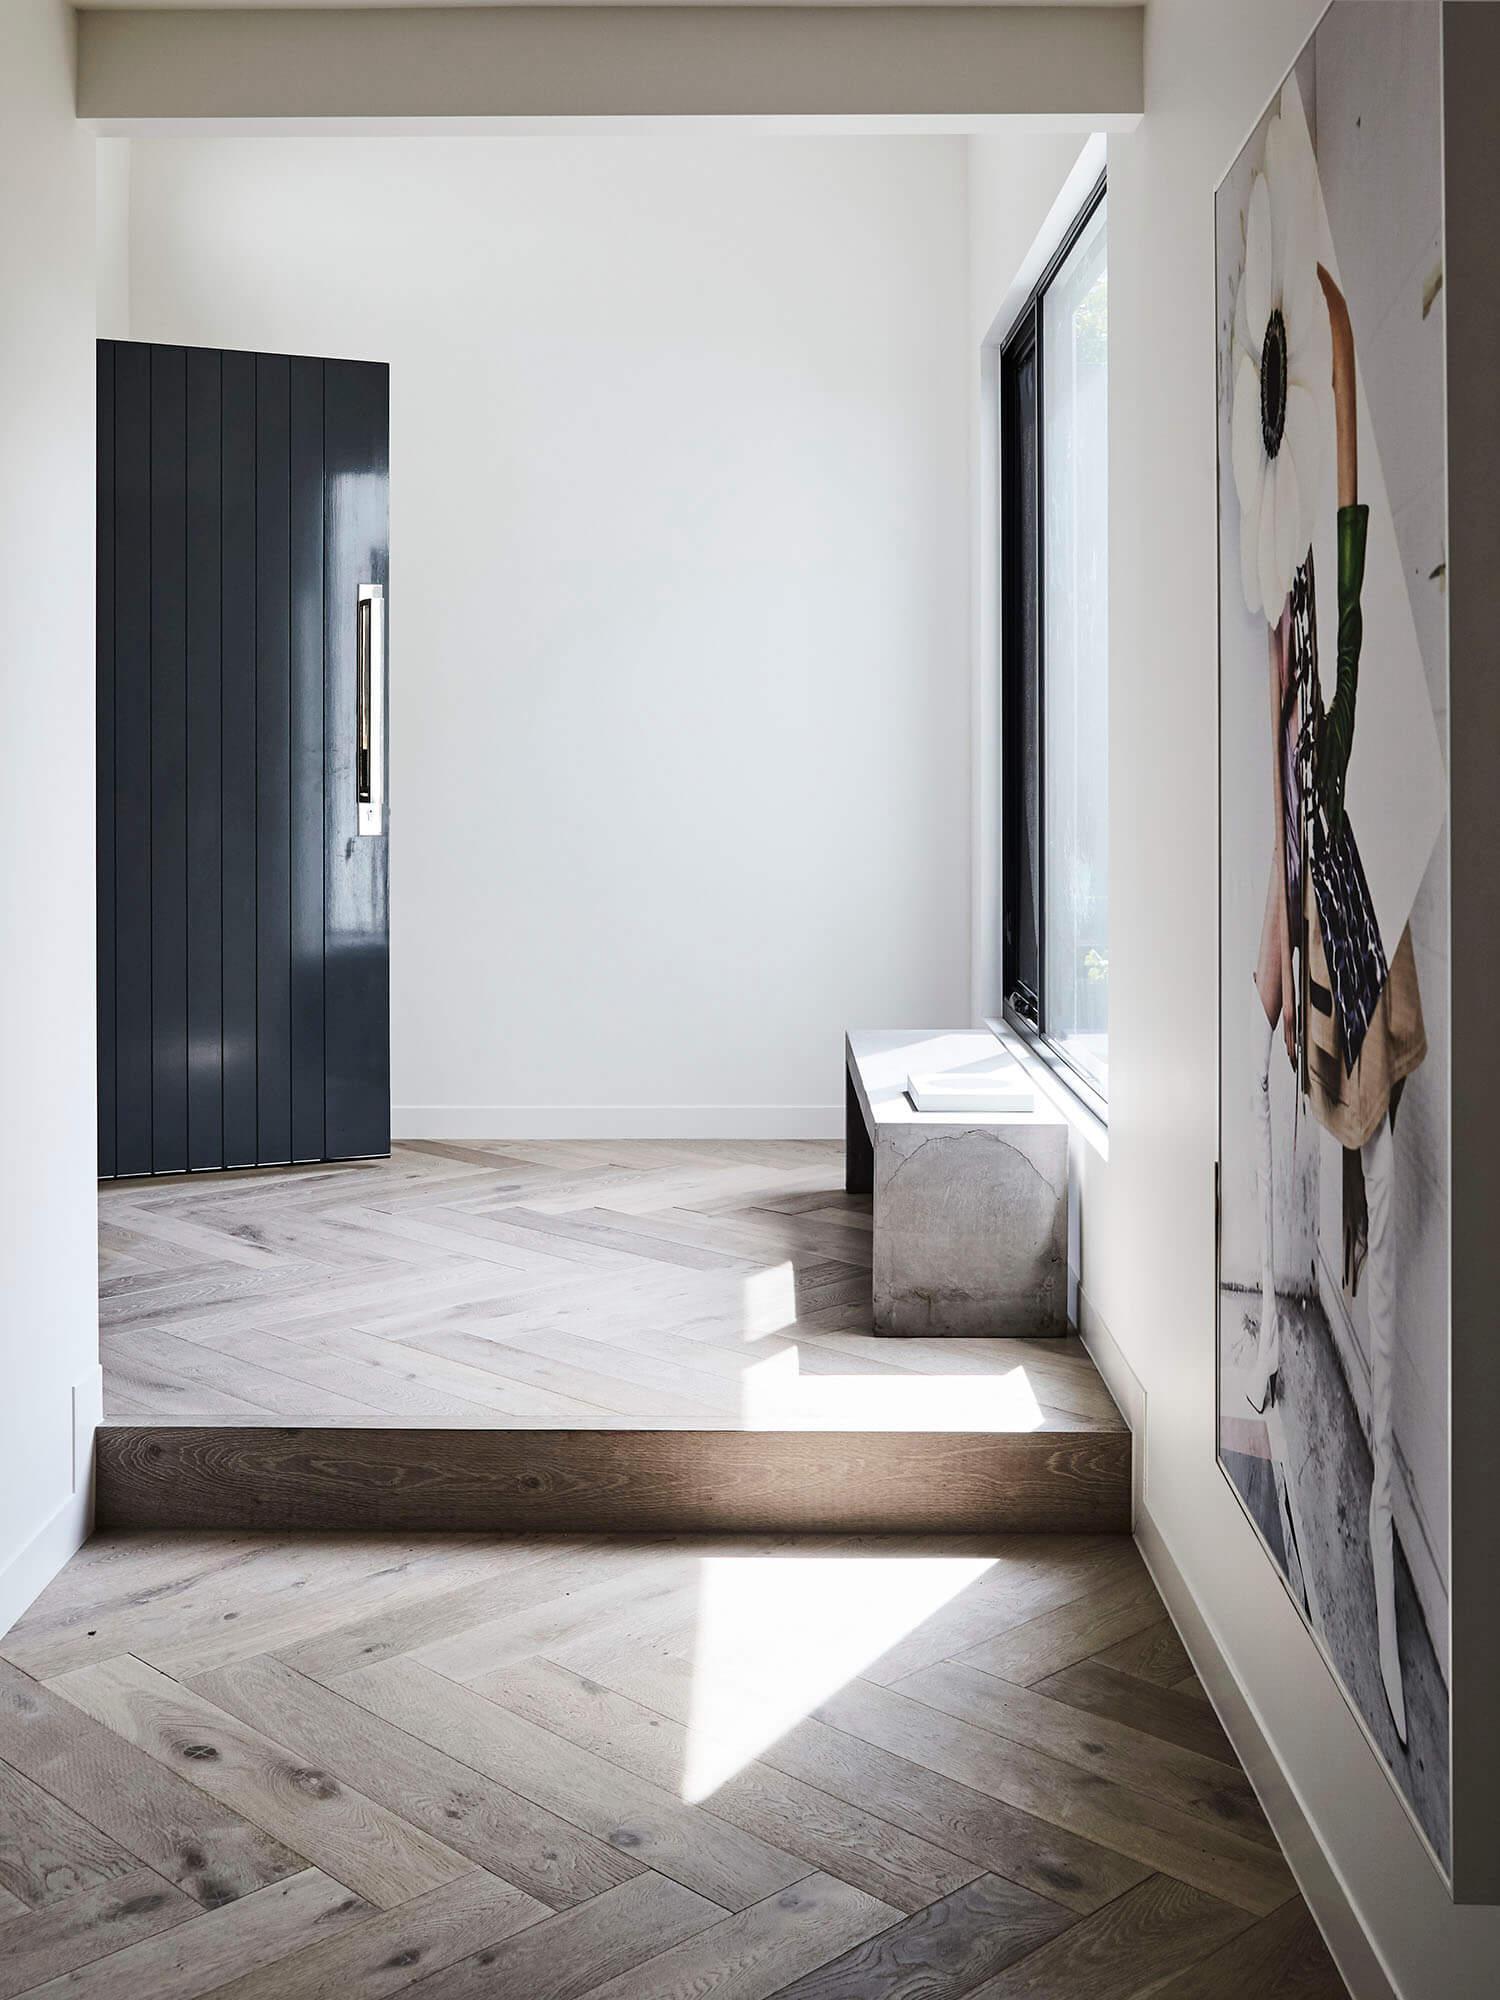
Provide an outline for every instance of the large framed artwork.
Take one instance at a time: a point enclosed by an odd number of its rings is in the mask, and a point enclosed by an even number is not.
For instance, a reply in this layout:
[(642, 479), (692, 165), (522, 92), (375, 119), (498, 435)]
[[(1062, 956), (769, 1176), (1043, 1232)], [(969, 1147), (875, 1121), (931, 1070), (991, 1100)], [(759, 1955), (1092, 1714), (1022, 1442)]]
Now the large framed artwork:
[(1217, 1444), (1220, 1462), (1436, 1864), (1451, 1881), (1454, 1855), (1451, 1503), (1453, 1207), (1450, 832), (1449, 476), (1447, 460), (1443, 9), (1421, 0), (1334, 0), (1217, 191), (1220, 819), (1220, 1185)]

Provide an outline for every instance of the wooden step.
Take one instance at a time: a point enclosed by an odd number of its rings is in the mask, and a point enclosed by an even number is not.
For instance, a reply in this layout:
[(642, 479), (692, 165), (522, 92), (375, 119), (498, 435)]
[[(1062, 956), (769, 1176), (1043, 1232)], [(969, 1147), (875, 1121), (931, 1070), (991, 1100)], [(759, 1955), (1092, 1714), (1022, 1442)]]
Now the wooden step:
[(106, 1423), (97, 1436), (97, 1515), (100, 1528), (339, 1529), (529, 1532), (1128, 1532), (1131, 1525), (1131, 1437), (1122, 1426), (1081, 1419), (1022, 1430), (726, 1429), (664, 1423), (586, 1427), (240, 1423), (159, 1420)]

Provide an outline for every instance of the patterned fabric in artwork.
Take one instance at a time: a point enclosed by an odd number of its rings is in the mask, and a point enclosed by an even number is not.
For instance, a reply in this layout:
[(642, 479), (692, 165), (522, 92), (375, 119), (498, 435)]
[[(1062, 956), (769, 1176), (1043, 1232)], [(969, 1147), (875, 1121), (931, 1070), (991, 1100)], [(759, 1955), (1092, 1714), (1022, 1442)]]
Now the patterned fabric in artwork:
[(1295, 573), (1288, 601), (1288, 668), (1280, 722), (1288, 901), (1289, 910), (1301, 907), (1303, 793), (1311, 770), (1311, 740), (1297, 724), (1316, 697), (1318, 674), (1315, 567), (1311, 547)]
[(1326, 951), (1309, 872), (1302, 927), (1306, 968), (1304, 1003), (1307, 1032), (1306, 1049), (1308, 1105), (1317, 1121), (1343, 1148), (1357, 1152), (1388, 1114), (1391, 1118), (1405, 1078), (1423, 1062), (1428, 1049), (1410, 928), (1403, 931), (1379, 1002), (1352, 1070), (1345, 1069)]
[(1388, 966), (1369, 890), (1350, 821), (1345, 814), (1338, 835), (1330, 839), (1320, 819), (1313, 820), (1310, 870), (1326, 956), (1345, 1070), (1353, 1070), (1387, 978)]
[(1342, 828), (1346, 779), (1353, 744), (1360, 655), (1363, 635), (1361, 596), (1364, 575), (1369, 507), (1351, 504), (1338, 509), (1338, 632), (1336, 693), (1325, 719), (1318, 754), (1319, 798), (1330, 832), (1336, 837)]

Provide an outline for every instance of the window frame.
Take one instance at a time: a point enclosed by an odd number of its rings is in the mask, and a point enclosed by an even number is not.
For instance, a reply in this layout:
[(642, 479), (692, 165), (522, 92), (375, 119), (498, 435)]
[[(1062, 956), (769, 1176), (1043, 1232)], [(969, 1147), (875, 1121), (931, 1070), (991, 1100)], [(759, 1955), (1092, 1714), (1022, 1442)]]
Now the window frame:
[[(1107, 1096), (1098, 1084), (1047, 1031), (1045, 943), (1047, 898), (1046, 814), (1045, 387), (1042, 314), (1046, 294), (1107, 195), (1107, 174), (1101, 172), (1000, 344), (997, 376), (999, 541), (997, 565), (1000, 702), (1001, 1012), (1004, 1024), (1030, 1047), (1102, 1123), (1107, 1119)], [(1027, 701), (1035, 707), (1037, 840), (1034, 927), (1035, 992), (1020, 977), (1022, 878), (1031, 857), (1025, 826)], [(1033, 368), (1032, 449), (1032, 536), (1024, 536), (1020, 488), (1022, 453), (1017, 449), (1019, 372), (1029, 360)], [(1029, 556), (1035, 583), (1034, 658), (1029, 657), (1024, 635), (1024, 566)]]

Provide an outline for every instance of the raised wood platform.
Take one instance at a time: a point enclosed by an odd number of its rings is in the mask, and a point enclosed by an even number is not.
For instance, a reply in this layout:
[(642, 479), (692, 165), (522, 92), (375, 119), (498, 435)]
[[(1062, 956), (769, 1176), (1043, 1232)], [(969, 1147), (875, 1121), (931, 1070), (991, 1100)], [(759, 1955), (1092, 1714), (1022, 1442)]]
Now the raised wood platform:
[(673, 1531), (1129, 1531), (1131, 1437), (1121, 1429), (954, 1432), (749, 1431), (695, 1428), (291, 1427), (158, 1423), (108, 1426), (99, 1435), (97, 1506), (101, 1527), (288, 1529), (337, 1525), (388, 1530), (630, 1532)]
[(869, 1198), (844, 1192), (842, 1148), (812, 1143), (401, 1145), (388, 1161), (111, 1184), (101, 1191), (101, 1315), (107, 1423), (99, 1442), (99, 1516), (106, 1525), (590, 1530), (1126, 1530), (1130, 1513), (1130, 1435), (1077, 1339), (888, 1339), (871, 1335)]

